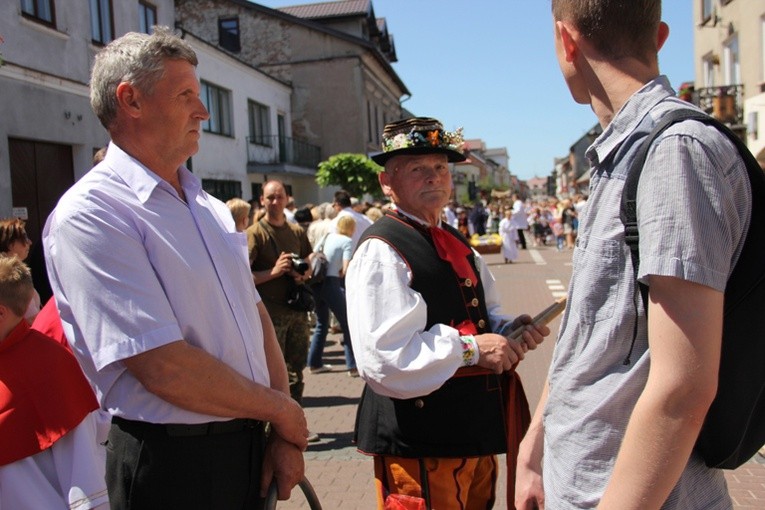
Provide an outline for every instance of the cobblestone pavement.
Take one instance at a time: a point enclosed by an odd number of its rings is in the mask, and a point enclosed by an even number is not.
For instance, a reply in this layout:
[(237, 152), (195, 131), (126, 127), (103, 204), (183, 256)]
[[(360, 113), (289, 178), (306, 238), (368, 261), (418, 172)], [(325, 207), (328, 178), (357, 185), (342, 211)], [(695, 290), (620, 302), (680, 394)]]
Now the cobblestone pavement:
[[(321, 441), (310, 444), (305, 456), (307, 477), (315, 489), (324, 510), (359, 510), (374, 509), (376, 504), (373, 492), (372, 464), (369, 458), (357, 452), (351, 441), (357, 403), (363, 387), (361, 379), (349, 377), (344, 368), (344, 359), (339, 335), (330, 335), (324, 358), (325, 362), (335, 367), (334, 373), (311, 374), (306, 371), (304, 404), (311, 431), (319, 433)], [(518, 261), (513, 264), (503, 265), (499, 255), (488, 255), (487, 260), (498, 283), (504, 308), (511, 313), (535, 313), (545, 307), (567, 287), (571, 270), (570, 263), (570, 252), (544, 248), (522, 250)], [(740, 468), (726, 474), (735, 509), (754, 509), (765, 510), (765, 456), (758, 456)], [(553, 342), (546, 343), (522, 362), (519, 371), (523, 379), (530, 404), (534, 409), (549, 364)], [(277, 504), (278, 510), (301, 510), (310, 508), (296, 488), (291, 499)], [(558, 320), (551, 324), (552, 338), (558, 330)], [(496, 510), (507, 509), (506, 503), (497, 502)], [(504, 495), (504, 483), (500, 484), (497, 494)], [(505, 479), (503, 470), (499, 480)]]

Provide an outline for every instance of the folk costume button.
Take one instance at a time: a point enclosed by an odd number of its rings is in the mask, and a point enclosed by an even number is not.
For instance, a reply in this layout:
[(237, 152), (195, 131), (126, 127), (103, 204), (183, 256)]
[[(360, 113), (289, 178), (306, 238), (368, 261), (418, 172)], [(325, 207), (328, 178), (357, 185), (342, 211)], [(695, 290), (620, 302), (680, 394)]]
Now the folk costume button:
[(484, 328), (486, 324), (485, 320), (482, 319), (478, 321), (478, 327), (482, 329)]
[(479, 300), (477, 298), (473, 298), (471, 302), (471, 306), (476, 307), (478, 307), (479, 303)]
[(472, 286), (472, 282), (470, 278), (466, 278), (464, 284), (466, 287), (470, 287)]
[(419, 409), (422, 409), (424, 406), (425, 405), (423, 400), (421, 399), (416, 399), (414, 403), (415, 407)]

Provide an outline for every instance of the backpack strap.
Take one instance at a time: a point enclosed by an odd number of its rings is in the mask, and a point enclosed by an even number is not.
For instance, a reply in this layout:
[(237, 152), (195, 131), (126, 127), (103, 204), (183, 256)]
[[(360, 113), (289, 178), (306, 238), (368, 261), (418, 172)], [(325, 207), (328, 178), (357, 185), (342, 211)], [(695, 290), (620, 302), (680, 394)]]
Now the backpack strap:
[[(620, 218), (624, 226), (625, 242), (630, 250), (635, 280), (637, 280), (639, 261), (639, 235), (637, 217), (637, 192), (640, 176), (643, 169), (648, 152), (655, 139), (673, 124), (686, 120), (692, 119), (714, 127), (723, 134), (733, 143), (746, 166), (752, 191), (753, 205), (755, 196), (761, 196), (763, 188), (763, 173), (754, 157), (741, 139), (725, 125), (707, 114), (693, 109), (683, 108), (671, 111), (665, 115), (647, 136), (639, 149), (626, 178), (621, 201)], [(638, 286), (643, 303), (646, 317), (648, 312), (648, 288), (645, 284), (638, 282)], [(729, 282), (729, 286), (737, 274), (747, 274), (746, 270), (734, 271)], [(740, 265), (752, 263), (740, 259), (736, 265), (737, 270)], [(637, 320), (633, 337), (633, 347), (636, 338), (637, 330)], [(751, 282), (740, 282), (741, 285), (750, 285)], [(630, 363), (628, 354), (625, 364)]]
[(318, 243), (316, 248), (313, 252), (319, 252), (323, 253), (324, 247), (325, 244), (328, 237), (329, 233), (325, 233)]
[[(637, 193), (639, 181), (647, 155), (653, 142), (669, 127), (678, 122), (689, 119), (697, 119), (701, 121), (705, 118), (710, 118), (706, 114), (690, 109), (679, 109), (667, 113), (646, 137), (638, 151), (626, 178), (622, 195), (620, 213), (620, 218), (624, 226), (625, 242), (630, 250), (634, 275), (636, 280), (640, 258), (639, 253), (639, 236), (637, 218)], [(638, 283), (646, 314), (648, 309), (648, 287), (644, 284)]]

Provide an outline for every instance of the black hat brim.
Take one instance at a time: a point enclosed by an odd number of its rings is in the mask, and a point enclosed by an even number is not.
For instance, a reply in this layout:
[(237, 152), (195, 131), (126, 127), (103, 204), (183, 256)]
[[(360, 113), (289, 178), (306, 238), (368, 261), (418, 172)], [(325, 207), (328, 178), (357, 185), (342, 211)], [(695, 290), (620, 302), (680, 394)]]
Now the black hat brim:
[(446, 154), (449, 162), (461, 162), (466, 160), (466, 156), (459, 152), (451, 149), (440, 147), (431, 147), (424, 146), (420, 147), (410, 147), (398, 149), (390, 151), (377, 153), (370, 156), (372, 160), (380, 166), (384, 166), (387, 161), (392, 158), (398, 156), (430, 154)]

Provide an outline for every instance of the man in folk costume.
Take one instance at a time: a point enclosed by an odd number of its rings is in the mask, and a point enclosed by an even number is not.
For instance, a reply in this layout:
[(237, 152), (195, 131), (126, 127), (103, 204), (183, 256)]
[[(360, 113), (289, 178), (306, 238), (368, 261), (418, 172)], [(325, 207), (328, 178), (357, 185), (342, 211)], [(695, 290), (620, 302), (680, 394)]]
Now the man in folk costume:
[[(383, 192), (393, 200), (394, 207), (364, 233), (346, 275), (349, 327), (359, 372), (366, 384), (358, 410), (355, 434), (359, 450), (374, 456), (378, 508), (486, 509), (494, 505), (498, 468), (496, 454), (508, 453), (508, 500), (512, 502), (516, 448), (530, 415), (515, 368), (528, 349), (534, 349), (549, 333), (548, 327), (532, 325), (528, 314), (514, 319), (501, 313), (495, 281), (481, 257), (456, 230), (440, 221), (441, 211), (450, 198), (453, 186), (448, 163), (463, 161), (461, 132), (447, 132), (436, 118), (415, 118), (387, 124), (383, 133), (383, 152), (372, 157), (385, 170), (378, 175)], [(505, 335), (518, 327), (526, 327), (520, 340), (508, 340)]]

